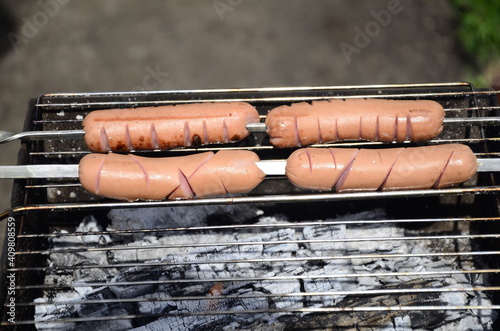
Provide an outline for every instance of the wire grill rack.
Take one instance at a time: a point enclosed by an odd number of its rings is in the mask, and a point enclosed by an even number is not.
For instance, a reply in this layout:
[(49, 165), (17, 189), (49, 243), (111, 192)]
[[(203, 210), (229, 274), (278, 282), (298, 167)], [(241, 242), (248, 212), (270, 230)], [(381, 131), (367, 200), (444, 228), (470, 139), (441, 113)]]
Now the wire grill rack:
[[(284, 178), (267, 179), (248, 195), (185, 200), (125, 203), (102, 199), (85, 192), (76, 181), (51, 179), (15, 180), (13, 208), (1, 213), (2, 219), (11, 216), (16, 220), (16, 266), (3, 269), (3, 276), (16, 273), (17, 327), (57, 327), (69, 329), (119, 321), (138, 328), (152, 321), (173, 325), (190, 318), (214, 329), (229, 321), (256, 325), (259, 319), (274, 327), (311, 329), (351, 324), (375, 327), (391, 321), (393, 326), (407, 322), (406, 317), (420, 314), (430, 328), (450, 323), (442, 314), (455, 311), (461, 316), (490, 317), (492, 327), (499, 302), (500, 281), (498, 215), (498, 180), (494, 173), (480, 173), (460, 187), (417, 191), (344, 193), (307, 192), (291, 187)], [(300, 101), (343, 98), (432, 99), (445, 106), (448, 123), (443, 132), (428, 144), (467, 143), (480, 158), (498, 157), (498, 128), (495, 118), (499, 110), (496, 92), (478, 90), (466, 83), (362, 86), (242, 89), (101, 93), (43, 94), (31, 103), (26, 122), (26, 132), (79, 130), (84, 116), (95, 109), (134, 107), (195, 102), (246, 101), (257, 107), (263, 121), (268, 110), (282, 104)], [(219, 224), (173, 227), (163, 226), (138, 229), (112, 229), (107, 213), (115, 209), (152, 210), (158, 207), (199, 208), (216, 206), (261, 208), (267, 214), (286, 214), (287, 222), (246, 221), (241, 224)], [(60, 139), (23, 139), (20, 164), (76, 164), (88, 151), (80, 138), (70, 136)], [(255, 133), (241, 143), (164, 151), (140, 151), (137, 155), (166, 156), (229, 148), (254, 150), (262, 159), (286, 158), (292, 151), (273, 148), (264, 133)], [(125, 296), (114, 295), (64, 297), (59, 294), (89, 288), (94, 291), (121, 288), (146, 289), (147, 294), (173, 292), (163, 296), (139, 295)], [(107, 257), (106, 263), (56, 263), (52, 258), (61, 254), (75, 256), (94, 254)], [(386, 147), (413, 146), (410, 142), (389, 144), (356, 141), (320, 145), (327, 146)], [(376, 219), (343, 217), (332, 219), (333, 215), (378, 209), (387, 210), (386, 214)], [(444, 268), (423, 267), (401, 268), (400, 260), (446, 261)], [(84, 232), (76, 230), (81, 221), (91, 214), (103, 227)], [(35, 319), (36, 311), (55, 308), (57, 318)], [(452, 302), (441, 295), (450, 293), (483, 299)], [(374, 269), (359, 268), (366, 261), (384, 261)], [(83, 314), (82, 308), (99, 311), (105, 305), (109, 313)], [(159, 241), (123, 243), (152, 235)], [(7, 303), (5, 298), (2, 326), (8, 326)], [(217, 270), (195, 277), (188, 272), (208, 269)], [(72, 275), (55, 283), (47, 282), (47, 277)], [(88, 272), (101, 275), (91, 281), (83, 280)], [(149, 304), (159, 309), (146, 312), (138, 308)], [(388, 234), (376, 231), (387, 226), (396, 229)], [(174, 270), (184, 270), (184, 276), (174, 277)], [(427, 313), (442, 317), (440, 321), (428, 317)], [(383, 249), (387, 246), (407, 248), (399, 250)], [(332, 266), (348, 266), (343, 272)], [(349, 235), (335, 236), (340, 229)], [(370, 244), (381, 248), (364, 250)], [(252, 253), (257, 245), (261, 254)], [(308, 230), (318, 234), (307, 237)], [(284, 231), (290, 236), (278, 236)]]

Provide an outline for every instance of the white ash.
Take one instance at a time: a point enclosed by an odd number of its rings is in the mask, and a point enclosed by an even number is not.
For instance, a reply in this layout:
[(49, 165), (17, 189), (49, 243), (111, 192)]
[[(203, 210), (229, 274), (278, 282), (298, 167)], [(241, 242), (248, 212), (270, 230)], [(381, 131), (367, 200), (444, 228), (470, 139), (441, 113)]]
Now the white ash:
[[(354, 301), (361, 305), (369, 305), (378, 299), (345, 295), (313, 296), (283, 296), (292, 293), (310, 292), (353, 291), (359, 293), (372, 289), (382, 289), (388, 286), (405, 286), (422, 281), (422, 276), (347, 277), (352, 274), (457, 270), (457, 258), (403, 257), (382, 259), (378, 257), (342, 258), (369, 254), (390, 254), (429, 253), (436, 249), (430, 240), (413, 241), (346, 241), (332, 242), (262, 244), (263, 241), (309, 240), (388, 237), (405, 237), (405, 230), (394, 224), (356, 225), (355, 220), (384, 218), (383, 211), (377, 210), (372, 213), (345, 215), (340, 220), (352, 220), (353, 224), (317, 225), (272, 230), (189, 232), (156, 233), (135, 236), (133, 241), (117, 240), (118, 236), (91, 235), (82, 237), (61, 237), (53, 241), (54, 248), (110, 246), (115, 239), (114, 248), (140, 246), (129, 250), (97, 251), (84, 251), (72, 254), (62, 253), (50, 253), (50, 264), (54, 266), (97, 265), (110, 265), (122, 263), (137, 263), (134, 268), (100, 268), (80, 269), (67, 273), (51, 273), (46, 276), (46, 284), (99, 281), (110, 284), (102, 287), (79, 287), (69, 291), (48, 292), (38, 303), (47, 302), (52, 304), (36, 306), (36, 321), (54, 321), (36, 324), (38, 329), (65, 330), (93, 328), (107, 330), (177, 330), (184, 329), (245, 330), (286, 329), (295, 324), (294, 319), (301, 317), (301, 323), (329, 323), (317, 317), (285, 313), (261, 314), (244, 314), (245, 310), (292, 309), (322, 307), (341, 307)], [(379, 318), (380, 330), (418, 330), (419, 323), (424, 323), (420, 329), (440, 330), (471, 329), (490, 330), (493, 318), (491, 311), (457, 311), (442, 312), (440, 322), (426, 324), (426, 315), (420, 316), (418, 322), (412, 313), (399, 313), (392, 319)], [(109, 212), (110, 228), (128, 229), (198, 226), (206, 224), (202, 209), (189, 212), (185, 210), (155, 208), (151, 210), (130, 210), (133, 216), (127, 216), (125, 210)], [(431, 297), (438, 305), (461, 305), (490, 304), (484, 293), (444, 292)], [(463, 273), (427, 278), (425, 285), (449, 288), (479, 286), (483, 283), (480, 275), (470, 280)], [(61, 325), (56, 319), (67, 318), (106, 317), (114, 314), (123, 315), (147, 314), (170, 315), (152, 320), (135, 320), (103, 321)], [(134, 298), (143, 300), (133, 303), (56, 305), (51, 303), (75, 300), (100, 300)], [(79, 230), (91, 233), (102, 229), (90, 216), (81, 223)], [(162, 281), (167, 283), (121, 286), (113, 286), (114, 282)], [(260, 217), (260, 224), (284, 223), (284, 217)], [(186, 316), (181, 314), (233, 310), (234, 314), (223, 314)], [(223, 298), (232, 295), (270, 295), (284, 295), (268, 298)], [(245, 280), (217, 283), (216, 279), (270, 277), (263, 280)], [(444, 251), (454, 251), (456, 242), (443, 240), (439, 243)], [(223, 261), (240, 259), (277, 259), (273, 261), (236, 263)], [(149, 245), (173, 245), (190, 243), (184, 247), (147, 249)], [(172, 300), (189, 296), (203, 297), (208, 299), (184, 300)], [(299, 277), (333, 275), (329, 278), (303, 279)], [(244, 217), (255, 217), (259, 212), (255, 208)], [(253, 243), (248, 245), (223, 244), (246, 241)], [(214, 282), (195, 282), (199, 279), (214, 279)], [(303, 262), (300, 258), (313, 258), (318, 260)], [(467, 243), (461, 242), (465, 250), (471, 250)], [(343, 314), (337, 314), (334, 318), (327, 316), (331, 322)], [(205, 243), (214, 243), (204, 247), (193, 247)], [(160, 266), (146, 264), (158, 262), (165, 264)], [(174, 280), (193, 280), (192, 284)], [(277, 280), (276, 277), (290, 277), (286, 280)], [(221, 261), (218, 263), (199, 263), (206, 261)], [(367, 313), (366, 319), (375, 318)], [(412, 304), (426, 305), (417, 301)], [(292, 261), (278, 261), (284, 258)], [(339, 324), (346, 322), (338, 319)]]
[[(111, 222), (108, 230), (152, 229), (168, 227), (174, 228), (183, 227), (206, 226), (208, 221), (212, 218), (220, 219), (224, 218), (231, 224), (236, 224), (245, 223), (263, 214), (261, 210), (251, 205), (200, 205), (202, 206), (145, 208), (137, 209), (112, 209), (107, 216)], [(142, 237), (142, 234), (135, 234), (133, 238), (138, 239)]]

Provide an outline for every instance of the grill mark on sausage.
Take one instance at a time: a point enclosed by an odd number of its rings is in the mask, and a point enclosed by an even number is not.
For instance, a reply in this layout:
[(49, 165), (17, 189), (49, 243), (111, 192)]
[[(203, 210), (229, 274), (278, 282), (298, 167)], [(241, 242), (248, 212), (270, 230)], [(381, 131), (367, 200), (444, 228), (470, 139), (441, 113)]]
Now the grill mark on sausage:
[(130, 151), (134, 149), (133, 147), (128, 124), (126, 124), (125, 129), (126, 144), (128, 149), (128, 151)]
[(100, 133), (100, 138), (101, 148), (103, 152), (109, 152), (110, 150), (110, 148), (108, 138), (106, 131), (104, 127), (102, 127)]
[(98, 167), (96, 182), (95, 191), (98, 196), (99, 193), (100, 183), (102, 170), (104, 166), (105, 161), (109, 154), (107, 154), (101, 161)]
[(312, 161), (310, 152), (308, 148), (306, 148), (305, 151), (308, 158), (308, 160), (310, 175), (312, 172)]
[(347, 165), (346, 165), (342, 171), (342, 173), (337, 181), (338, 182), (334, 185), (337, 192), (340, 192), (340, 188), (343, 184), (347, 178), (352, 168), (352, 166), (356, 158), (359, 153), (359, 149), (357, 149), (355, 153), (353, 155), (351, 159)]
[(359, 119), (359, 127), (358, 136), (358, 140), (362, 140), (362, 118), (364, 117), (360, 116)]
[(316, 117), (317, 121), (318, 138), (319, 143), (323, 143), (323, 136), (321, 131), (320, 118), (318, 117)]
[(225, 120), (223, 120), (223, 141), (224, 143), (228, 143), (230, 142), (229, 137), (227, 125)]
[(389, 177), (392, 172), (394, 168), (395, 163), (396, 163), (399, 158), (401, 154), (405, 149), (406, 148), (402, 148), (399, 152), (397, 156), (394, 159), (393, 163), (389, 169), (389, 170), (384, 180), (378, 189), (379, 190), (384, 190)]
[(338, 119), (339, 118), (335, 117), (335, 141), (340, 141), (338, 133)]
[(392, 140), (393, 141), (398, 141), (398, 126), (399, 118), (397, 113), (395, 119), (395, 125), (394, 136)]
[(374, 140), (377, 141), (379, 140), (379, 117), (378, 113), (376, 117), (375, 130), (375, 135)]
[(299, 130), (298, 125), (298, 121), (297, 117), (294, 117), (294, 124), (293, 128), (294, 130), (294, 135), (296, 143), (296, 146), (300, 147), (302, 146), (300, 142)]
[(229, 192), (225, 185), (224, 184), (223, 180), (221, 179), (223, 178), (219, 178), (219, 180), (221, 184), (221, 185), (223, 188), (225, 192), (224, 194), (229, 194)]
[(150, 184), (149, 177), (148, 173), (146, 169), (141, 162), (132, 155), (128, 154), (127, 156), (130, 158), (139, 166), (143, 173), (145, 177), (145, 181), (147, 186), (150, 187)]
[(204, 144), (208, 144), (209, 142), (208, 131), (207, 127), (206, 122), (204, 119), (202, 123), (203, 129), (203, 137), (204, 141), (203, 142)]
[(159, 149), (159, 142), (158, 137), (154, 123), (151, 124), (150, 132), (151, 138), (151, 142), (153, 149)]
[(191, 138), (190, 140), (191, 135), (189, 126), (188, 121), (185, 121), (184, 126), (183, 134), (184, 144), (185, 147), (190, 147), (191, 145)]
[(379, 157), (379, 163), (382, 164), (382, 156), (380, 150), (377, 150), (377, 153)]
[(440, 174), (433, 185), (432, 188), (438, 188), (441, 180), (449, 164), (454, 153), (452, 150)]
[(408, 141), (412, 140), (413, 138), (412, 126), (411, 122), (411, 118), (410, 113), (407, 113), (406, 120), (406, 135), (405, 139)]

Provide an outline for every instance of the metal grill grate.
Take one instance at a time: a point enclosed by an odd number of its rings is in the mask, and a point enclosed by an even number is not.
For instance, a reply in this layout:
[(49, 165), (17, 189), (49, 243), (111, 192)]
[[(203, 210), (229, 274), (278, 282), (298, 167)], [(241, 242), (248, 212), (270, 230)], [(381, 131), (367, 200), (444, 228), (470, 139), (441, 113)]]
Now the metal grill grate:
[[(284, 178), (267, 179), (249, 195), (188, 200), (126, 203), (101, 199), (84, 192), (76, 181), (51, 179), (17, 180), (15, 190), (16, 206), (1, 216), (11, 215), (17, 222), (16, 266), (6, 269), (3, 276), (14, 272), (17, 276), (17, 326), (44, 329), (90, 327), (144, 327), (148, 325), (173, 328), (188, 322), (199, 328), (220, 329), (226, 325), (275, 329), (309, 329), (345, 326), (439, 327), (467, 317), (492, 329), (498, 308), (499, 275), (498, 190), (494, 173), (481, 173), (460, 187), (416, 191), (337, 193), (306, 192), (290, 186)], [(430, 99), (440, 102), (446, 109), (447, 127), (431, 144), (455, 142), (467, 143), (479, 157), (498, 157), (497, 94), (491, 91), (476, 91), (467, 83), (369, 86), (106, 93), (51, 94), (39, 96), (28, 115), (26, 131), (78, 130), (85, 115), (94, 109), (135, 107), (174, 103), (246, 100), (256, 106), (263, 119), (270, 108), (291, 102), (336, 98)], [(149, 223), (138, 229), (125, 228), (115, 229), (110, 212), (126, 209), (152, 216), (160, 210), (219, 208), (263, 209), (251, 218), (233, 214), (239, 224), (230, 225), (218, 211), (215, 223), (172, 227)], [(76, 164), (88, 151), (79, 138), (23, 141), (24, 164)], [(136, 154), (167, 156), (227, 148), (255, 150), (262, 159), (285, 158), (291, 151), (273, 148), (264, 133), (257, 132), (240, 143), (167, 151), (145, 151)], [(357, 141), (322, 145), (367, 147), (408, 146), (412, 143), (384, 144)], [(99, 227), (81, 229), (81, 225), (91, 218)], [(3, 326), (9, 325), (4, 304)]]

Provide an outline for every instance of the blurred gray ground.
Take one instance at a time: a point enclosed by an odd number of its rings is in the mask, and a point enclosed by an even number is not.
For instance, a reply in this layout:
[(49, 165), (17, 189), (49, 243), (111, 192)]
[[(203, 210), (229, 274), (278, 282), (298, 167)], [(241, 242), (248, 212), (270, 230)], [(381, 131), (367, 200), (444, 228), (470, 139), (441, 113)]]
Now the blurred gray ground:
[[(124, 91), (140, 87), (160, 90), (173, 89), (332, 85), (462, 81), (465, 75), (454, 28), (455, 15), (448, 1), (423, 1), (397, 0), (385, 1), (273, 0), (136, 1), (128, 0), (26, 0), (22, 1), (0, 0), (0, 130), (21, 131), (29, 99), (45, 92)], [(19, 141), (0, 146), (0, 165), (15, 164)], [(11, 181), (0, 181), (0, 210), (9, 208)], [(156, 79), (146, 78), (154, 71)]]

